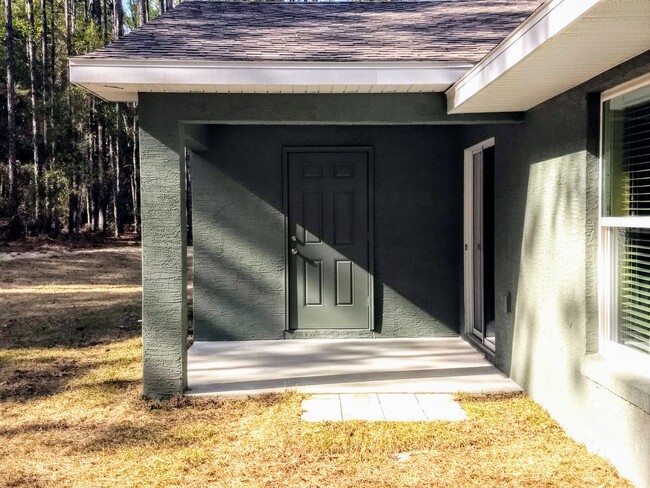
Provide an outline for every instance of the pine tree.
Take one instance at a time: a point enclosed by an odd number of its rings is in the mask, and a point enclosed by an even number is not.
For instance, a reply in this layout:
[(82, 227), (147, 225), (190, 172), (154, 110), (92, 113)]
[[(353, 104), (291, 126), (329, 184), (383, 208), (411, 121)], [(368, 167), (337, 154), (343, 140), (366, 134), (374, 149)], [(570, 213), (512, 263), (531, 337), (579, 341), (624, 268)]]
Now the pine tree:
[(8, 182), (9, 186), (8, 193), (8, 213), (13, 219), (18, 209), (18, 184), (16, 144), (16, 108), (15, 75), (14, 54), (12, 0), (5, 0), (5, 15), (6, 23), (5, 27), (6, 43), (6, 72), (7, 94), (7, 140)]

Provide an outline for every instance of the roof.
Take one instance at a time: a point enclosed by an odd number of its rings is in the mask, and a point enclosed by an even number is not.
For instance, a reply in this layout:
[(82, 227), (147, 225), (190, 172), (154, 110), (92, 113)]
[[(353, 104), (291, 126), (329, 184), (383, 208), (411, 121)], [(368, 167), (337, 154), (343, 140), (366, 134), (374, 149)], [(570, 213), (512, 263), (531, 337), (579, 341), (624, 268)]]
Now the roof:
[(476, 63), (486, 55), (541, 4), (543, 0), (439, 0), (423, 1), (307, 3), (249, 2), (224, 2), (200, 0), (186, 0), (175, 8), (105, 47), (77, 59), (180, 60), (223, 62), (240, 61), (329, 62), (382, 62), (417, 61), (461, 63)]

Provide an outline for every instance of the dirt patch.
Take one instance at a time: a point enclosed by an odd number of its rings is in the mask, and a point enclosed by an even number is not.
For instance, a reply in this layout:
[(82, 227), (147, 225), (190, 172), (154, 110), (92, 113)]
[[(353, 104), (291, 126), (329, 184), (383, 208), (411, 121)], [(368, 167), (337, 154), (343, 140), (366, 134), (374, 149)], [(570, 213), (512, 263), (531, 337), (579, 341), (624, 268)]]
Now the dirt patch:
[(0, 279), (0, 299), (3, 303), (3, 312), (0, 316), (0, 347), (5, 349), (12, 348), (65, 346), (85, 347), (139, 335), (141, 310), (141, 275), (140, 271), (141, 255), (139, 247), (128, 245), (113, 247), (103, 246), (79, 249), (65, 248), (45, 250), (28, 249), (4, 254)]
[(66, 384), (68, 379), (79, 374), (79, 363), (73, 358), (57, 358), (42, 362), (36, 361), (23, 362), (22, 367), (5, 367), (5, 375), (0, 384), (0, 400), (24, 401), (38, 397), (49, 396), (61, 390)]

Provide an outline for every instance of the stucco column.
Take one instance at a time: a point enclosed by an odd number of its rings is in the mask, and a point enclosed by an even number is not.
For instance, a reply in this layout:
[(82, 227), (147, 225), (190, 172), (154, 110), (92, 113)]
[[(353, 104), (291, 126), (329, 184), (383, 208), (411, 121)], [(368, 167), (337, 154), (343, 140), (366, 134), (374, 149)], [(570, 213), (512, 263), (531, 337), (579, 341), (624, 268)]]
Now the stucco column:
[(146, 119), (142, 120), (140, 134), (141, 168), (142, 266), (143, 296), (142, 325), (143, 347), (143, 393), (146, 398), (155, 399), (166, 398), (183, 393), (187, 385), (187, 312), (186, 289), (186, 224), (184, 174), (184, 163), (174, 126), (160, 130), (148, 130)]

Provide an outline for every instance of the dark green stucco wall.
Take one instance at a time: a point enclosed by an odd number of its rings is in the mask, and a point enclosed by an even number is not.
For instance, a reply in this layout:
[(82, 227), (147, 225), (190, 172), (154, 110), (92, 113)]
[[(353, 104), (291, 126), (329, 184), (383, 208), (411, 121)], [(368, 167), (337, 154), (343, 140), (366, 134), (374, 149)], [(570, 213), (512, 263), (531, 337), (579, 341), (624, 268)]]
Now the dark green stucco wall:
[[(521, 124), (521, 115), (446, 116), (442, 95), (191, 95), (141, 94), (140, 104), (143, 208), (143, 328), (145, 396), (160, 397), (182, 392), (185, 382), (185, 294), (182, 185), (181, 149), (185, 141), (195, 151), (196, 306), (197, 338), (242, 339), (283, 336), (284, 322), (281, 191), (281, 146), (286, 145), (358, 144), (375, 146), (375, 233), (377, 283), (384, 290), (377, 297), (381, 336), (454, 334), (460, 321), (462, 288), (462, 149), (493, 136), (496, 140), (496, 277), (497, 365), (521, 385), (559, 421), (569, 434), (614, 462), (618, 469), (640, 486), (650, 486), (650, 389), (635, 382), (598, 354), (598, 147), (599, 93), (650, 71), (650, 52), (528, 111)], [(509, 292), (513, 299), (512, 313), (506, 313), (505, 298)]]
[(175, 126), (180, 122), (200, 123), (310, 125), (317, 124), (394, 125), (431, 124), (435, 125), (464, 124), (485, 124), (522, 121), (522, 113), (448, 115), (446, 109), (446, 99), (443, 93), (383, 94), (188, 94), (139, 93), (139, 114), (150, 123), (159, 128)]
[[(616, 371), (616, 364), (598, 355), (598, 207), (599, 163), (598, 159), (600, 92), (650, 71), (650, 52), (528, 111), (523, 124), (501, 127), (468, 127), (463, 130), (463, 146), (468, 147), (490, 137), (496, 137), (496, 260), (497, 340), (496, 363), (551, 413), (571, 435), (614, 462), (623, 475), (630, 477), (640, 486), (650, 486), (650, 390), (647, 386), (650, 371), (645, 371), (645, 391), (629, 376)], [(512, 314), (505, 313), (505, 297), (510, 292), (513, 298)]]
[(459, 331), (460, 281), (462, 222), (462, 150), (458, 140), (458, 128), (432, 126), (213, 126), (204, 135), (210, 147), (205, 151), (198, 151), (193, 161), (195, 292), (194, 306), (195, 338), (201, 340), (275, 339), (293, 336), (285, 333), (285, 310), (282, 148), (290, 146), (371, 146), (374, 154), (374, 218), (375, 330), (371, 332), (320, 331), (317, 336), (410, 337), (457, 335)]

